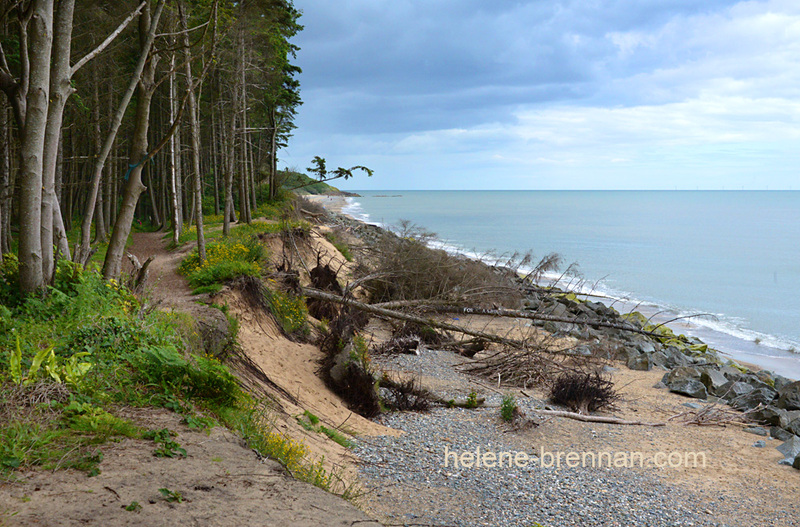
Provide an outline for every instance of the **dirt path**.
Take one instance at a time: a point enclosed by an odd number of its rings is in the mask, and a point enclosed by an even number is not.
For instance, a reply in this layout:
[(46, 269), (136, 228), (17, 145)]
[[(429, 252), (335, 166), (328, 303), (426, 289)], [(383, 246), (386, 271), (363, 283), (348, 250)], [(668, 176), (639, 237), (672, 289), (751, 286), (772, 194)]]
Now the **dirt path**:
[(168, 240), (164, 238), (165, 233), (161, 232), (132, 233), (132, 244), (128, 251), (137, 257), (142, 264), (149, 257), (153, 255), (154, 259), (150, 265), (145, 290), (155, 302), (161, 301), (164, 306), (177, 310), (193, 302), (192, 290), (184, 277), (177, 273), (177, 269), (181, 261), (196, 247), (196, 243), (188, 243), (171, 251), (167, 249)]

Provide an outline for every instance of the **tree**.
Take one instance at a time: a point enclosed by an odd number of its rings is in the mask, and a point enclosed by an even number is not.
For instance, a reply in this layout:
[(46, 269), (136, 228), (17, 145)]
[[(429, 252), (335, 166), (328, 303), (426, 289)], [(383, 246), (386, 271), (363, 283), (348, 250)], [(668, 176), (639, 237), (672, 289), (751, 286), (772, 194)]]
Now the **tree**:
[[(307, 172), (316, 176), (318, 182), (326, 182), (338, 179), (342, 179), (346, 180), (354, 177), (354, 171), (359, 170), (365, 172), (369, 178), (373, 175), (374, 171), (364, 166), (358, 165), (348, 168), (339, 167), (330, 173), (326, 167), (326, 160), (319, 156), (315, 156), (312, 160), (313, 166), (306, 169)], [(308, 185), (307, 183), (290, 189), (295, 190)]]

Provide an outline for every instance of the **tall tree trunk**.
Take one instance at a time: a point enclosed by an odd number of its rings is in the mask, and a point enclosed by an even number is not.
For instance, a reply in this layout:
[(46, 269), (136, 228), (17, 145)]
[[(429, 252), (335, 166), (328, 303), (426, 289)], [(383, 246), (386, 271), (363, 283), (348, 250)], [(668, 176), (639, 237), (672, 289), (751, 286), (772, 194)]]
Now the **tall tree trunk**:
[[(100, 83), (96, 63), (93, 68), (93, 93), (94, 97), (92, 113), (94, 123), (94, 150), (97, 156), (102, 151), (102, 139), (100, 117), (100, 102), (99, 87)], [(96, 203), (95, 212), (95, 241), (99, 242), (104, 241), (107, 237), (107, 233), (105, 229), (104, 207), (103, 192), (99, 190)], [(103, 185), (101, 176), (100, 186)]]
[(32, 17), (30, 21), (30, 46), (28, 50), (30, 71), (28, 88), (26, 96), (26, 108), (21, 136), (20, 183), (20, 211), (19, 266), (20, 287), (23, 292), (32, 292), (42, 288), (45, 284), (42, 261), (42, 241), (41, 237), (42, 219), (43, 151), (44, 151), (49, 101), (50, 77), (50, 63), (53, 40), (53, 20), (54, 0), (34, 0), (32, 7)]
[(274, 107), (270, 107), (269, 112), (270, 138), (269, 167), (269, 200), (274, 201), (277, 195), (277, 185), (276, 160), (277, 138), (278, 131), (277, 126), (276, 111)]
[[(145, 69), (155, 70), (155, 60), (147, 62), (155, 35), (157, 24), (164, 6), (165, 0), (159, 0), (152, 17), (153, 23), (151, 24), (151, 15), (149, 5), (145, 5), (139, 18), (140, 42), (140, 52), (137, 64), (129, 85), (120, 102), (104, 144), (95, 164), (81, 228), (81, 246), (74, 256), (75, 261), (83, 263), (88, 255), (91, 233), (91, 225), (103, 170), (127, 108), (134, 93), (139, 88)], [(138, 169), (137, 174), (138, 185), (141, 185), (141, 166), (129, 171), (126, 188), (129, 186), (134, 171)], [(137, 99), (137, 118), (139, 103)], [(147, 114), (149, 118), (149, 99)], [(141, 189), (136, 196), (137, 202)], [(146, 128), (144, 145), (146, 146)], [(118, 216), (114, 231), (119, 220)], [(131, 212), (130, 222), (133, 217)]]
[(10, 213), (11, 197), (10, 180), (9, 143), (10, 135), (8, 132), (7, 106), (4, 99), (0, 103), (0, 261), (2, 261), (2, 255), (10, 251), (10, 234), (8, 230)]
[(195, 224), (197, 232), (197, 241), (199, 261), (204, 263), (206, 256), (206, 251), (204, 233), (204, 222), (202, 206), (202, 184), (200, 162), (200, 127), (198, 117), (198, 110), (195, 97), (194, 84), (191, 62), (191, 55), (186, 17), (182, 3), (179, 4), (181, 25), (184, 32), (183, 37), (185, 68), (185, 77), (188, 93), (188, 110), (190, 118), (191, 156), (192, 175), (194, 184), (193, 191), (194, 196)]
[(218, 176), (220, 168), (219, 152), (218, 148), (222, 141), (220, 141), (221, 133), (218, 133), (218, 121), (215, 117), (217, 113), (212, 106), (211, 113), (212, 122), (211, 133), (212, 140), (211, 141), (211, 163), (214, 189), (214, 215), (220, 215), (220, 209), (219, 179)]
[[(182, 222), (181, 220), (180, 193), (178, 182), (178, 161), (177, 157), (176, 134), (173, 134), (170, 139), (170, 168), (169, 172), (170, 176), (170, 191), (172, 219), (172, 241), (175, 246), (178, 245), (181, 232)], [(175, 55), (173, 52), (170, 58), (169, 87), (169, 119), (171, 123), (176, 119), (175, 87)]]
[(235, 164), (234, 163), (235, 154), (234, 139), (235, 135), (236, 115), (235, 109), (231, 110), (229, 131), (226, 143), (227, 147), (226, 158), (225, 205), (224, 211), (223, 236), (228, 236), (230, 232), (230, 224), (231, 218), (234, 213), (233, 206), (234, 205), (232, 191), (233, 193), (233, 185)]
[[(50, 282), (54, 271), (54, 211), (56, 199), (55, 194), (55, 176), (64, 110), (67, 100), (74, 90), (71, 85), (70, 51), (71, 47), (74, 8), (75, 0), (60, 0), (55, 11), (55, 19), (53, 28), (52, 57), (49, 82), (50, 87), (47, 120), (43, 150), (43, 176), (41, 211), (41, 226), (40, 231), (42, 251), (42, 269), (44, 281)], [(59, 233), (59, 238), (65, 237), (65, 233)]]
[[(103, 266), (103, 275), (105, 279), (118, 278), (121, 272), (123, 252), (131, 229), (135, 211), (140, 195), (147, 188), (142, 184), (141, 175), (143, 166), (148, 160), (148, 134), (150, 111), (150, 106), (155, 88), (155, 79), (156, 57), (152, 56), (145, 66), (137, 86), (135, 126), (131, 145), (130, 161), (131, 169), (124, 189), (120, 211), (115, 223)], [(140, 53), (145, 56), (149, 54), (165, 0), (159, 0), (151, 19), (149, 6), (145, 7), (139, 19)]]

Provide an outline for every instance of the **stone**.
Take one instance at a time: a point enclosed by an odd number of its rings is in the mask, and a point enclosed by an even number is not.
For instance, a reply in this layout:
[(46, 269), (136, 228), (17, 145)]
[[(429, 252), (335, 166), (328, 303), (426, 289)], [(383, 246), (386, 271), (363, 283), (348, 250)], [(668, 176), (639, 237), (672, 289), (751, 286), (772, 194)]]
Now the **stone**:
[(700, 380), (706, 387), (709, 393), (712, 393), (718, 396), (718, 390), (728, 382), (727, 378), (719, 371), (713, 368), (704, 368), (701, 373)]
[(786, 441), (790, 439), (795, 435), (777, 426), (772, 426), (770, 429), (770, 437), (780, 441)]
[(202, 341), (203, 349), (206, 354), (212, 356), (218, 356), (224, 353), (232, 343), (233, 334), (230, 322), (225, 315), (220, 309), (197, 305), (192, 312), (196, 327)]
[(800, 410), (800, 381), (796, 381), (782, 387), (778, 393), (779, 395), (777, 406), (787, 410)]
[(730, 400), (750, 392), (754, 389), (751, 385), (740, 381), (736, 381), (730, 380), (716, 390), (715, 394), (725, 399)]
[(550, 315), (554, 317), (565, 317), (568, 313), (567, 308), (564, 304), (556, 302), (558, 303), (553, 304), (544, 309), (545, 314)]
[(753, 434), (760, 436), (765, 436), (765, 437), (769, 435), (769, 433), (765, 428), (758, 426), (754, 427), (749, 427), (744, 430), (745, 432)]
[(667, 358), (667, 361), (665, 365), (671, 368), (689, 365), (691, 363), (690, 359), (685, 356), (677, 347), (671, 346), (666, 346), (662, 351)]
[(700, 399), (706, 399), (708, 395), (706, 388), (700, 381), (700, 372), (697, 368), (689, 367), (678, 367), (665, 374), (662, 381), (671, 391), (677, 393)]
[(773, 400), (776, 392), (774, 390), (762, 388), (758, 388), (746, 394), (737, 397), (731, 400), (730, 405), (739, 410), (746, 411), (754, 409), (760, 406), (767, 406), (771, 404)]
[(775, 448), (784, 456), (784, 459), (778, 463), (789, 465), (793, 465), (795, 459), (800, 453), (800, 437), (796, 436), (791, 436), (793, 437)]
[(774, 389), (778, 390), (780, 394), (781, 389), (788, 385), (793, 383), (793, 380), (783, 376), (775, 374), (774, 377)]
[(651, 341), (647, 340), (638, 340), (633, 346), (642, 353), (650, 354), (655, 352), (656, 350), (654, 345)]
[(758, 448), (762, 448), (766, 447), (766, 442), (763, 440), (758, 440), (751, 446)]
[(778, 426), (782, 428), (785, 428), (789, 422), (788, 414), (787, 410), (779, 409), (773, 406), (769, 406), (758, 410), (749, 415), (757, 422), (768, 425)]
[(720, 373), (722, 373), (727, 379), (737, 381), (735, 380), (739, 380), (741, 373), (739, 370), (732, 366), (727, 365), (720, 368)]
[(699, 403), (691, 402), (686, 402), (688, 403), (683, 403), (683, 406), (693, 409), (699, 409), (703, 408), (703, 405)]
[(644, 354), (640, 354), (629, 359), (626, 364), (628, 368), (632, 370), (643, 371), (649, 371), (653, 366), (648, 355)]
[(668, 389), (667, 385), (664, 382), (660, 381), (654, 385), (653, 384), (653, 388), (658, 389)]
[(794, 419), (784, 427), (783, 428), (787, 431), (795, 435), (800, 436), (800, 419)]
[(792, 465), (793, 468), (800, 470), (800, 455), (796, 456)]
[(581, 356), (591, 356), (592, 354), (591, 350), (586, 345), (577, 346), (566, 352), (567, 354)]
[(632, 347), (628, 346), (622, 346), (617, 348), (614, 354), (614, 359), (619, 360), (626, 362), (626, 363), (639, 356), (640, 352)]

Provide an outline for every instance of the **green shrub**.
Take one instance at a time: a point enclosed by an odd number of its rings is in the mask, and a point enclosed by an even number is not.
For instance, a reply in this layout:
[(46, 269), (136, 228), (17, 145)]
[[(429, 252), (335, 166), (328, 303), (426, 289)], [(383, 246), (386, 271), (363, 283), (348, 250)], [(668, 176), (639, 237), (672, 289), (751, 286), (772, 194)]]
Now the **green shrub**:
[(289, 335), (306, 335), (310, 332), (307, 321), (308, 311), (304, 298), (300, 296), (296, 296), (285, 293), (281, 291), (269, 291), (269, 303), (271, 311), (276, 318), (284, 332)]
[(246, 244), (230, 238), (206, 245), (206, 260), (201, 264), (196, 249), (180, 264), (178, 271), (189, 279), (189, 283), (195, 288), (223, 283), (240, 276), (258, 276), (261, 272), (261, 262), (264, 258), (265, 251), (262, 245), (257, 241)]
[(515, 399), (512, 395), (505, 395), (502, 399), (500, 409), (500, 415), (503, 420), (507, 422), (510, 422), (514, 420), (515, 414), (517, 407)]

